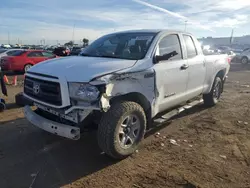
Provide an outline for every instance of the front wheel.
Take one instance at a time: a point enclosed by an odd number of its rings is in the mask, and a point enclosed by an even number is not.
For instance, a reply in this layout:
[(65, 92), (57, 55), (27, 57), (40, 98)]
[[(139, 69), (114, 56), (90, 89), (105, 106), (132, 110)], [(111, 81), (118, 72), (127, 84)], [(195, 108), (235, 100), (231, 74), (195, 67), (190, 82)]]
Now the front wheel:
[(134, 102), (126, 101), (121, 101), (113, 104), (108, 112), (104, 113), (98, 128), (98, 143), (100, 148), (108, 155), (116, 159), (121, 159), (125, 158), (135, 152), (140, 142), (143, 138), (145, 133), (146, 127), (146, 116), (144, 111), (142, 107), (138, 104)]
[(221, 95), (223, 88), (223, 83), (220, 77), (216, 76), (218, 77), (216, 77), (211, 90), (210, 93), (206, 94), (203, 95), (204, 104), (207, 106), (213, 106), (217, 104), (221, 96)]

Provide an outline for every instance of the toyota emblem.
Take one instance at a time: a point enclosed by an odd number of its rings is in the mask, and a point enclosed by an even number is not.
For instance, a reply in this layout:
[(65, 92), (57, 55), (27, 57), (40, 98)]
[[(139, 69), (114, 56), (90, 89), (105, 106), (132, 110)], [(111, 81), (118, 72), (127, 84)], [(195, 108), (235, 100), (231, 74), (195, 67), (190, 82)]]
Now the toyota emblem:
[(40, 91), (40, 85), (36, 83), (33, 85), (33, 90), (34, 94), (38, 94)]

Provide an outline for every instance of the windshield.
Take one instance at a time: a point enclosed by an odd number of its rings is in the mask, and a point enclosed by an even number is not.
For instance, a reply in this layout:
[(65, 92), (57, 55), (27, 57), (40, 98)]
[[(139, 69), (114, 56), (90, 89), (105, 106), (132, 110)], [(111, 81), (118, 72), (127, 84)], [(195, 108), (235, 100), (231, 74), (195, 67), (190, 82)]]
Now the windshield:
[(114, 58), (127, 59), (136, 60), (144, 58), (152, 41), (156, 34), (157, 33), (121, 33), (117, 34), (113, 34), (104, 36), (100, 38), (95, 41), (89, 46), (82, 51), (80, 55), (84, 56), (101, 57), (107, 57)]
[(4, 49), (0, 49), (0, 54), (6, 52), (8, 50)]
[(12, 52), (10, 56), (19, 56), (23, 54), (24, 53), (26, 52), (22, 50), (17, 50), (19, 51), (14, 51), (13, 54)]
[(80, 50), (82, 48), (80, 47), (73, 47), (72, 50)]

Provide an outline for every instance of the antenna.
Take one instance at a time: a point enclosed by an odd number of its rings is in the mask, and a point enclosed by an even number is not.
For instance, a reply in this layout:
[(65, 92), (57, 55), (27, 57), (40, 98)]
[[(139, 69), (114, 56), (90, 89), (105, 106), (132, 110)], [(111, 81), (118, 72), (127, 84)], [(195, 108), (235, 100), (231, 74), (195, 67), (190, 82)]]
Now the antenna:
[(75, 23), (74, 23), (72, 35), (72, 40), (74, 45), (74, 37), (75, 27)]
[(233, 41), (234, 37), (233, 39), (234, 32), (234, 28), (232, 28), (230, 40), (230, 45), (232, 45)]

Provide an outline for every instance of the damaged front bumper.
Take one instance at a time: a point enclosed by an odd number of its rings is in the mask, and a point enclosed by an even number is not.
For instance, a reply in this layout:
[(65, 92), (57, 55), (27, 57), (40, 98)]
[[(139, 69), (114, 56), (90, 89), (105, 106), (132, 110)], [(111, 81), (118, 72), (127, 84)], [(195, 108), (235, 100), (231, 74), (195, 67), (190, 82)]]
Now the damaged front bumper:
[(24, 113), (27, 120), (37, 127), (42, 129), (53, 134), (61, 136), (69, 139), (76, 140), (80, 139), (80, 128), (78, 127), (71, 126), (53, 121), (47, 119), (39, 115), (33, 111), (30, 107), (31, 106), (25, 106), (24, 109)]

